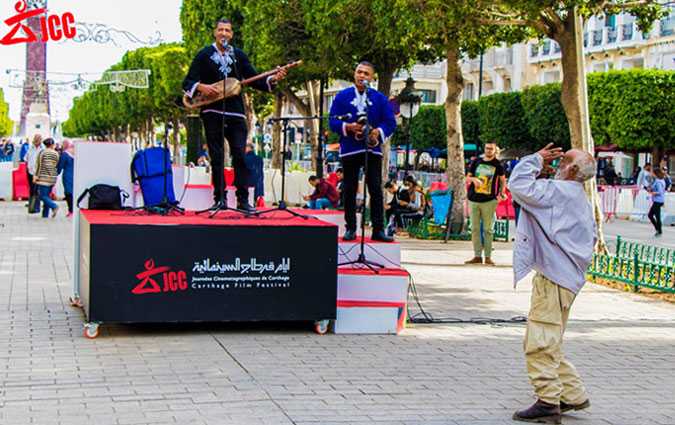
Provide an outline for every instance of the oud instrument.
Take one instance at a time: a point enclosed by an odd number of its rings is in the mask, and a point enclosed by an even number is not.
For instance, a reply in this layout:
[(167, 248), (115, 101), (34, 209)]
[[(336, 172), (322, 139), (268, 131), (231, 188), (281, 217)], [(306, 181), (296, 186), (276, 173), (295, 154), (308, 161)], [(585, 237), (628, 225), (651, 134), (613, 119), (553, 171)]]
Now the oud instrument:
[(236, 78), (229, 77), (214, 84), (218, 92), (215, 96), (206, 96), (198, 90), (192, 98), (186, 95), (183, 98), (183, 104), (189, 109), (196, 109), (208, 104), (231, 97), (237, 96), (240, 94), (243, 87), (261, 79), (266, 78), (277, 73), (281, 69), (287, 70), (302, 64), (302, 60), (298, 60), (287, 64), (281, 67), (265, 72), (239, 82)]

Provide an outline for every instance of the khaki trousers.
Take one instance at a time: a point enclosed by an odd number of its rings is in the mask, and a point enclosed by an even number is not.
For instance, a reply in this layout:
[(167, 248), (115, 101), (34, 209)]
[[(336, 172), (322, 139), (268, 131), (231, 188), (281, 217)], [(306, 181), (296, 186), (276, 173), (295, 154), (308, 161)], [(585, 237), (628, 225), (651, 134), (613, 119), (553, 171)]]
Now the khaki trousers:
[[(495, 213), (498, 203), (497, 199), (486, 202), (469, 202), (470, 206), (471, 230), (472, 241), (475, 257), (481, 257), (484, 251), (486, 257), (491, 257), (492, 251), (492, 245), (494, 233), (494, 225)], [(481, 220), (483, 225), (483, 240), (481, 243), (481, 237), (480, 233), (481, 225)]]
[(586, 390), (574, 366), (566, 360), (562, 352), (562, 341), (570, 310), (575, 297), (574, 293), (554, 283), (537, 272), (533, 280), (531, 303), (524, 344), (528, 375), (530, 381), (539, 399), (547, 403), (557, 405), (562, 401), (569, 404), (579, 404), (587, 400)]

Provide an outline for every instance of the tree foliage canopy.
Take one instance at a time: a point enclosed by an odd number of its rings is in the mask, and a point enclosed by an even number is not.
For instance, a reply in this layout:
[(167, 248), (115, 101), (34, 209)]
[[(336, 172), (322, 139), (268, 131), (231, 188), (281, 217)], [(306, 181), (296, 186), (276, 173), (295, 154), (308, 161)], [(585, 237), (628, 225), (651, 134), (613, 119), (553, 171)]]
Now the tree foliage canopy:
[(0, 136), (5, 136), (10, 135), (13, 129), (14, 124), (9, 115), (9, 107), (8, 103), (4, 100), (4, 93), (1, 87), (0, 89)]
[(128, 88), (121, 92), (111, 92), (107, 86), (94, 85), (82, 96), (75, 99), (68, 119), (64, 124), (64, 133), (68, 136), (99, 135), (124, 130), (128, 124), (132, 130), (137, 130), (149, 120), (167, 121), (183, 117), (184, 111), (175, 103), (180, 100), (182, 81), (189, 65), (185, 50), (180, 44), (166, 44), (151, 48), (142, 48), (127, 52), (119, 63), (111, 67), (110, 71), (150, 69), (149, 89), (138, 89)]

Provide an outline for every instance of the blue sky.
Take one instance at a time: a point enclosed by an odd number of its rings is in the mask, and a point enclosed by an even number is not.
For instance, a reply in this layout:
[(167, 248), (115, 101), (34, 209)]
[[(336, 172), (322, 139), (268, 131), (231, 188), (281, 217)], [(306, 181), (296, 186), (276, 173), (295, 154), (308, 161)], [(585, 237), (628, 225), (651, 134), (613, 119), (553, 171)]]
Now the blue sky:
[[(74, 13), (76, 21), (88, 23), (100, 23), (121, 30), (129, 31), (142, 40), (148, 40), (159, 30), (164, 41), (178, 41), (182, 38), (179, 17), (181, 0), (48, 0), (48, 7), (51, 14)], [(127, 41), (124, 37), (118, 37), (118, 46), (110, 44), (98, 44), (93, 42), (79, 43), (72, 42), (48, 43), (48, 72), (79, 73), (100, 72), (119, 61), (125, 52), (142, 46)], [(0, 84), (10, 105), (10, 114), (13, 120), (18, 120), (21, 100), (21, 89), (9, 88), (9, 76), (6, 69), (25, 69), (25, 44), (12, 46), (0, 46)], [(66, 92), (52, 93), (51, 97), (52, 111), (56, 119), (64, 119), (77, 92), (70, 90)], [(15, 0), (0, 1), (0, 38), (10, 30), (2, 21), (16, 14), (14, 8)]]

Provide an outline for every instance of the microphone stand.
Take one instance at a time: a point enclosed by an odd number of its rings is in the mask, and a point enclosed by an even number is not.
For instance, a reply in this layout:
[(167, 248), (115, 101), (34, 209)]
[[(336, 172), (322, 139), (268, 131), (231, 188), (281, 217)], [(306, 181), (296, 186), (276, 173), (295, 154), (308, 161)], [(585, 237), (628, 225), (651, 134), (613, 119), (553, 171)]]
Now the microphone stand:
[[(296, 217), (300, 217), (308, 220), (310, 216), (299, 213), (289, 209), (285, 200), (285, 183), (286, 177), (285, 168), (287, 153), (287, 138), (289, 122), (296, 121), (319, 120), (323, 118), (322, 116), (310, 116), (308, 117), (290, 117), (270, 118), (268, 122), (281, 122), (283, 126), (282, 153), (282, 167), (281, 198), (278, 203), (278, 206), (274, 208), (258, 212), (252, 213), (257, 217), (278, 211), (284, 211)], [(342, 119), (349, 117), (337, 116), (334, 118)]]
[[(217, 200), (214, 205), (207, 209), (194, 212), (197, 216), (205, 213), (209, 213), (209, 218), (213, 218), (221, 212), (231, 211), (246, 216), (244, 217), (249, 217), (253, 214), (236, 208), (230, 208), (227, 204), (227, 183), (224, 176), (224, 165), (221, 171), (223, 182), (223, 188), (217, 195)], [(222, 110), (221, 133), (221, 141), (223, 144), (223, 152), (224, 150), (226, 120), (226, 97), (223, 97), (222, 102), (223, 112)], [(227, 75), (225, 75), (223, 79), (223, 94), (227, 93)], [(230, 45), (226, 41), (224, 45), (227, 55), (227, 48)], [(214, 171), (213, 166), (212, 168), (212, 174)], [(224, 157), (223, 159), (223, 166), (224, 164)]]
[(368, 82), (365, 82), (365, 92), (366, 96), (365, 107), (364, 143), (365, 147), (364, 158), (364, 192), (363, 209), (361, 219), (361, 237), (359, 254), (356, 260), (346, 262), (338, 264), (338, 267), (343, 266), (362, 265), (374, 272), (375, 274), (379, 274), (379, 269), (383, 269), (384, 265), (372, 261), (367, 259), (365, 253), (365, 210), (367, 205), (368, 191), (368, 177), (369, 143), (371, 128), (368, 115), (369, 113), (369, 102), (367, 94), (368, 94), (369, 86)]

